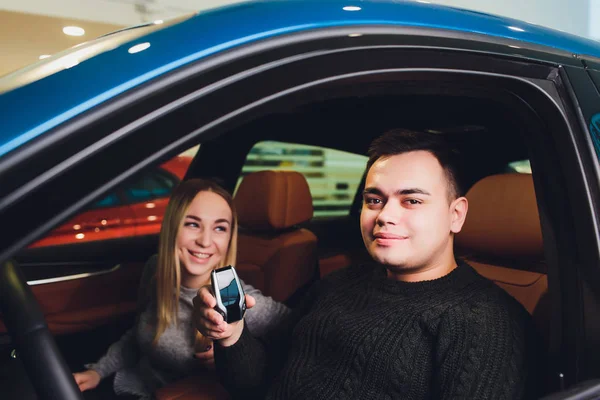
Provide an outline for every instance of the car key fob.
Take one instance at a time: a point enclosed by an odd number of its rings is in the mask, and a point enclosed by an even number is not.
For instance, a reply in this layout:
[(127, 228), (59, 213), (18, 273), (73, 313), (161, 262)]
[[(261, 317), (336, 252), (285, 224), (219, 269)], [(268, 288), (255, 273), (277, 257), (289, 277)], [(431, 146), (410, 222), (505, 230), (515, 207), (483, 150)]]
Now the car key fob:
[(211, 271), (211, 282), (216, 301), (215, 310), (221, 314), (227, 323), (231, 323), (242, 319), (246, 310), (245, 294), (235, 269), (231, 265)]

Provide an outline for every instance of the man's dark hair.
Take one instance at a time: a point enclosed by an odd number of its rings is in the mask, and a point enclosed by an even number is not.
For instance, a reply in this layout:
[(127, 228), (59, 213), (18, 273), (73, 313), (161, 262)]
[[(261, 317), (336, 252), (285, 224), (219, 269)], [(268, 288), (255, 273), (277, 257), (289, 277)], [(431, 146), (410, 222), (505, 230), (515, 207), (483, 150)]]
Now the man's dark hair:
[(378, 159), (415, 151), (428, 151), (437, 159), (446, 174), (449, 192), (449, 197), (451, 201), (459, 197), (464, 195), (460, 181), (459, 154), (457, 150), (452, 147), (445, 138), (440, 135), (424, 132), (415, 131), (404, 129), (394, 129), (386, 132), (372, 142), (368, 152), (369, 158), (367, 165), (367, 172)]

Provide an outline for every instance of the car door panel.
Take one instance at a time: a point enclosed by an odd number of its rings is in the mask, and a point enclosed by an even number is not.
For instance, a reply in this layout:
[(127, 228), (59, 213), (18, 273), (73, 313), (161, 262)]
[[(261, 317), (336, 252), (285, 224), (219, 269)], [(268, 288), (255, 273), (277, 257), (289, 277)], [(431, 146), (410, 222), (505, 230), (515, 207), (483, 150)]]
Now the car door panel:
[[(51, 332), (58, 334), (79, 332), (103, 325), (129, 315), (135, 311), (137, 296), (137, 290), (145, 261), (157, 251), (158, 235), (150, 235), (120, 239), (26, 249), (20, 253), (16, 259), (43, 311)], [(6, 331), (0, 316), (0, 332)]]
[[(55, 282), (42, 283), (30, 282), (32, 290), (45, 316), (50, 331), (54, 334), (72, 333), (92, 329), (133, 313), (136, 311), (137, 289), (144, 263), (128, 263), (117, 265), (109, 271), (93, 275), (77, 277)], [(0, 318), (0, 333), (5, 333), (6, 329), (2, 320)]]

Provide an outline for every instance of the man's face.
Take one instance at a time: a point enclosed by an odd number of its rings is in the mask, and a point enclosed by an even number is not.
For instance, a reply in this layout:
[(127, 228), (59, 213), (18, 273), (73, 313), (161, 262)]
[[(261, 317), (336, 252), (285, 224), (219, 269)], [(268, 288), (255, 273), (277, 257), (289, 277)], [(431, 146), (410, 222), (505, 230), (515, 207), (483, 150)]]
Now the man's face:
[(441, 266), (446, 268), (448, 263), (454, 263), (452, 234), (460, 231), (466, 215), (467, 204), (465, 197), (450, 201), (448, 181), (445, 172), (435, 157), (427, 151), (416, 151), (379, 159), (374, 163), (367, 174), (361, 218), (361, 229), (364, 242), (371, 256), (378, 262), (385, 265), (392, 274), (417, 273)]

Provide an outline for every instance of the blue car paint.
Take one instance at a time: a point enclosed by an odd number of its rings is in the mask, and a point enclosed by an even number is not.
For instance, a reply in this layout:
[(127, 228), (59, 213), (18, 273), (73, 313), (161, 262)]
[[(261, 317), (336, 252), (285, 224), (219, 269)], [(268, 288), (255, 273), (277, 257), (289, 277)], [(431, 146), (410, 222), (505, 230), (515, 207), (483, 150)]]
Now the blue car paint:
[[(379, 25), (432, 28), (487, 35), (492, 37), (510, 39), (558, 49), (572, 53), (600, 57), (600, 43), (515, 20), (442, 6), (412, 2), (318, 1), (287, 1), (247, 2), (201, 13), (185, 21), (154, 32), (88, 59), (79, 64), (0, 95), (0, 108), (4, 115), (0, 137), (0, 157), (34, 138), (74, 117), (145, 82), (190, 63), (241, 45), (285, 34), (322, 28)], [(146, 50), (130, 55), (127, 50), (133, 45), (146, 42), (152, 45)], [(344, 6), (359, 6), (360, 11), (345, 11)]]

